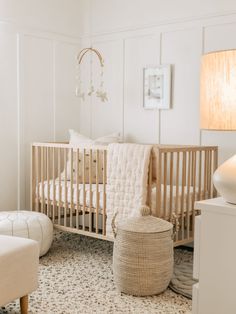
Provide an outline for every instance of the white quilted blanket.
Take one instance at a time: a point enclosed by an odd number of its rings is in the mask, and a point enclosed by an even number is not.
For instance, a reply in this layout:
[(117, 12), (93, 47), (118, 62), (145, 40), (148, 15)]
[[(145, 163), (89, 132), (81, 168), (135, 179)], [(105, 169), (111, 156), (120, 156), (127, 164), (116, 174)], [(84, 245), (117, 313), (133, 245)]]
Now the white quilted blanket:
[(110, 144), (108, 148), (107, 171), (107, 212), (106, 233), (108, 237), (113, 237), (111, 225), (112, 218), (117, 211), (116, 223), (122, 220), (130, 217), (139, 215), (139, 209), (140, 205), (145, 204), (147, 197), (148, 169), (151, 149), (152, 145), (130, 144)]

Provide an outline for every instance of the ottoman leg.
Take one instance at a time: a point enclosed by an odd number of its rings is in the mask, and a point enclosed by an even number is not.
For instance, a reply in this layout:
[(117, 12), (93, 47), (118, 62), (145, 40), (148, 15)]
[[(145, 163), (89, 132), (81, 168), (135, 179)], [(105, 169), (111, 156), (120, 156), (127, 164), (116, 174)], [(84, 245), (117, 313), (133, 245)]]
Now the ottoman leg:
[(21, 314), (28, 314), (28, 295), (27, 295), (25, 296), (24, 296), (20, 298), (20, 302)]

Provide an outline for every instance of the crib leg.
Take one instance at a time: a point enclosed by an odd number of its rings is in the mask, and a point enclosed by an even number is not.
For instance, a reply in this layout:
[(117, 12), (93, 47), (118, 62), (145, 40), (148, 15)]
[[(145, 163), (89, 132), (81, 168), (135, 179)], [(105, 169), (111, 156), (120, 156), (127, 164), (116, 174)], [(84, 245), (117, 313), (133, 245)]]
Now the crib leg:
[(93, 212), (92, 214), (91, 220), (92, 228), (92, 232), (94, 229), (94, 223), (95, 219), (94, 218), (95, 214)]

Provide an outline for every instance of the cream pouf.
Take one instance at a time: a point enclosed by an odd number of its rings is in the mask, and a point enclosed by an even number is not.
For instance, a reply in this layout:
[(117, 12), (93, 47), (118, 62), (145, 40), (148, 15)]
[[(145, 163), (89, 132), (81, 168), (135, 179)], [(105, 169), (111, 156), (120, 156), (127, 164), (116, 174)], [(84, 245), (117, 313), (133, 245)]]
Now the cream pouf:
[(171, 237), (172, 233), (173, 225), (167, 221), (150, 216), (150, 209), (144, 205), (140, 210), (140, 216), (131, 218), (121, 223), (116, 227), (113, 220), (113, 229), (115, 237), (113, 252), (113, 268), (114, 280), (119, 291), (130, 294), (140, 296), (145, 296), (158, 294), (164, 291), (167, 287), (171, 279), (173, 271), (173, 242)]
[(38, 288), (38, 283), (39, 246), (37, 242), (30, 239), (28, 239), (10, 236), (0, 235), (0, 303), (0, 307), (20, 297), (21, 313), (27, 313), (28, 303), (28, 294), (29, 294)]
[(53, 235), (53, 226), (51, 221), (45, 214), (36, 212), (28, 211), (0, 211), (0, 235), (10, 235), (18, 237), (27, 238), (37, 241), (39, 244), (39, 256), (46, 254), (50, 247), (52, 243)]

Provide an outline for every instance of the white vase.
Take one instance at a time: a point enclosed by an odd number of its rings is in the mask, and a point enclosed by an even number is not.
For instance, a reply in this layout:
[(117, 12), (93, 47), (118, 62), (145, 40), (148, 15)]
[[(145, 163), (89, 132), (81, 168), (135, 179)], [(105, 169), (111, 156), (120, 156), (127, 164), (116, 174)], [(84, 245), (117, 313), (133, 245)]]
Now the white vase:
[(219, 193), (227, 202), (231, 203), (236, 204), (236, 155), (235, 155), (226, 161), (220, 166), (218, 168), (215, 172), (213, 176), (213, 182), (216, 189)]

